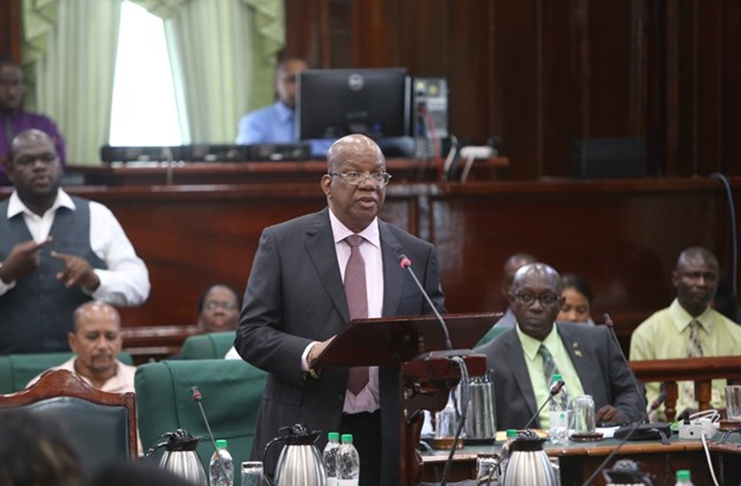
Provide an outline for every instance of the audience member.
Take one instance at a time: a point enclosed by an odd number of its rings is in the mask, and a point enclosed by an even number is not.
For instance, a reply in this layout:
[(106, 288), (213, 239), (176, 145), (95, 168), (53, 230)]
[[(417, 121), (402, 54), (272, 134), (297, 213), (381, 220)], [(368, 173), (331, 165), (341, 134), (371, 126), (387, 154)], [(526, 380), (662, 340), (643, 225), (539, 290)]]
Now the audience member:
[(582, 323), (590, 325), (594, 325), (591, 315), (591, 305), (593, 298), (591, 289), (587, 281), (582, 276), (575, 274), (566, 274), (562, 276), (563, 290), (561, 294), (564, 300), (560, 311), (557, 317), (557, 321), (562, 322), (567, 322)]
[(235, 330), (241, 306), (241, 300), (238, 294), (233, 288), (226, 284), (214, 284), (208, 288), (199, 301), (198, 308), (199, 313), (198, 324), (206, 333)]
[[(632, 336), (630, 350), (630, 360), (676, 359), (698, 357), (730, 356), (741, 354), (741, 327), (709, 306), (717, 290), (719, 271), (718, 260), (712, 252), (704, 248), (692, 247), (683, 251), (678, 259), (671, 279), (678, 295), (669, 307), (655, 313), (637, 327)], [(685, 410), (697, 411), (698, 405), (694, 397), (694, 386), (692, 382), (678, 382), (679, 393), (676, 408), (680, 413)], [(716, 408), (725, 406), (724, 388), (726, 380), (713, 380), (711, 406)], [(647, 394), (650, 402), (659, 395), (659, 383), (647, 384)], [(658, 414), (663, 415), (663, 407)]]
[(0, 354), (63, 351), (68, 350), (67, 335), (73, 328), (72, 312), (82, 303), (94, 299), (121, 306), (131, 306), (143, 303), (149, 295), (150, 286), (147, 268), (138, 257), (115, 216), (102, 204), (69, 195), (60, 187), (62, 169), (51, 138), (39, 130), (32, 129), (20, 133), (13, 142), (6, 172), (16, 188), (8, 199), (0, 203), (0, 284)]
[[(527, 253), (518, 253), (508, 257), (503, 266), (500, 291), (506, 302), (512, 289), (514, 277), (517, 271), (524, 266), (538, 261), (536, 257)], [(478, 343), (477, 346), (482, 346), (490, 341), (504, 329), (508, 329), (514, 327), (516, 320), (511, 308), (508, 306), (504, 314)]]
[[(352, 433), (362, 461), (360, 486), (398, 485), (398, 375), (395, 369), (371, 367), (314, 369), (317, 358), (335, 336), (353, 318), (427, 314), (432, 312), (408, 273), (399, 266), (399, 255), (406, 254), (438, 310), (444, 313), (444, 296), (440, 287), (438, 262), (434, 246), (382, 221), (377, 217), (383, 206), (388, 180), (384, 156), (376, 143), (363, 135), (351, 135), (336, 141), (328, 153), (328, 170), (320, 182), (329, 208), (265, 229), (262, 234), (247, 286), (235, 346), (245, 360), (269, 373), (258, 415), (251, 457), (259, 459), (267, 442), (279, 434), (279, 428), (288, 424), (302, 423), (311, 429)], [(266, 471), (272, 473), (277, 459), (277, 450), (266, 458)], [(321, 437), (317, 444), (320, 450), (327, 440)]]
[[(117, 359), (122, 347), (122, 339), (120, 317), (115, 308), (102, 302), (92, 301), (83, 304), (74, 311), (74, 330), (68, 334), (69, 347), (75, 355), (63, 364), (50, 369), (62, 369), (77, 373), (81, 378), (92, 386), (104, 391), (118, 393), (135, 392), (134, 383), (136, 368), (125, 364)], [(40, 375), (30, 381), (27, 387), (32, 385), (42, 376)]]
[(35, 128), (47, 133), (54, 142), (62, 165), (66, 165), (66, 149), (63, 137), (52, 120), (43, 115), (21, 109), (23, 73), (20, 66), (7, 58), (0, 58), (0, 117), (2, 134), (0, 134), (0, 186), (9, 184), (4, 164), (8, 157), (13, 139), (16, 135), (28, 129)]
[[(644, 401), (635, 388), (630, 371), (623, 361), (619, 350), (606, 327), (554, 322), (564, 300), (561, 296), (562, 286), (559, 274), (552, 268), (542, 263), (525, 265), (516, 274), (508, 298), (516, 320), (516, 326), (476, 351), (487, 355), (489, 367), (493, 369), (496, 380), (495, 396), (498, 429), (523, 428), (548, 397), (553, 374), (561, 374), (570, 398), (589, 393), (594, 398), (597, 421), (624, 422), (639, 420), (643, 417)], [(550, 420), (548, 407), (538, 415), (535, 427), (548, 428)]]
[(34, 412), (19, 410), (1, 410), (0, 415), (0, 484), (4, 486), (79, 486), (82, 482), (83, 473), (79, 457), (66, 438), (57, 418), (38, 411)]

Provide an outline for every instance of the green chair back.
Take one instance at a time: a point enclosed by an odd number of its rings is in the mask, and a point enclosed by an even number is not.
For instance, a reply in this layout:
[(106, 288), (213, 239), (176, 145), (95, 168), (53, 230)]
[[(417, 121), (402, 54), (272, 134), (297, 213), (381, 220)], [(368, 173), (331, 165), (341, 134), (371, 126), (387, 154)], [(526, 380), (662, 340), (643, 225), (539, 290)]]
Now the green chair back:
[(188, 337), (184, 342), (180, 354), (180, 359), (189, 360), (218, 359), (222, 359), (234, 344), (236, 331), (225, 331), (227, 332), (210, 333)]
[(254, 436), (257, 413), (267, 374), (243, 361), (218, 359), (214, 360), (176, 360), (140, 365), (136, 371), (135, 383), (139, 432), (144, 451), (161, 441), (161, 434), (185, 427), (192, 435), (203, 437), (197, 449), (206, 472), (214, 450), (198, 406), (192, 399), (191, 387), (198, 386), (203, 397), (202, 403), (215, 438), (228, 440), (228, 448), (235, 463), (235, 486), (240, 484), (239, 464), (248, 459)]
[[(73, 352), (62, 352), (58, 353), (18, 354), (0, 356), (0, 394), (14, 393), (25, 388), (29, 381), (47, 369), (60, 365), (69, 359), (73, 356)], [(132, 358), (129, 353), (120, 353), (117, 359), (129, 365), (133, 364)]]
[(475, 347), (477, 348), (493, 340), (501, 334), (512, 328), (509, 327), (493, 326), (482, 338)]

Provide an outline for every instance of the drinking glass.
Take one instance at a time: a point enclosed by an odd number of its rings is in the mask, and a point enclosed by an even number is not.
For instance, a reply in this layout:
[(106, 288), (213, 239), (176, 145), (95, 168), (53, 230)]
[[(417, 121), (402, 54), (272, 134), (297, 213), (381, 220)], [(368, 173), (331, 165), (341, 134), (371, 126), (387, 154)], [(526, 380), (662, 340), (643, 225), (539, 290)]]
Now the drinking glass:
[(244, 461), (241, 466), (241, 486), (263, 486), (263, 465), (261, 461)]
[(594, 401), (590, 395), (582, 395), (573, 399), (573, 433), (576, 435), (590, 435), (596, 433), (595, 406)]
[(741, 421), (741, 385), (735, 385), (731, 386), (726, 386), (725, 391), (726, 396), (727, 418), (732, 421)]

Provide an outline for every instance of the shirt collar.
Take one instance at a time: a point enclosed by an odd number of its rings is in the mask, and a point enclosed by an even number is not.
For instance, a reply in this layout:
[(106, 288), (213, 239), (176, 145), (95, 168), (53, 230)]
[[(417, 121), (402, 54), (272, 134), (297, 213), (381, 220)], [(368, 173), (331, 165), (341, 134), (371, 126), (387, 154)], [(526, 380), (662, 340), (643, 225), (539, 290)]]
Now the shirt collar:
[(365, 229), (358, 233), (354, 233), (343, 224), (334, 214), (330, 207), (329, 213), (332, 230), (335, 244), (339, 243), (348, 236), (355, 234), (363, 237), (367, 241), (380, 249), (380, 236), (377, 216)]
[(559, 341), (559, 338), (556, 325), (554, 324), (551, 331), (542, 342), (528, 335), (521, 330), (518, 322), (516, 326), (516, 331), (521, 342), (523, 350), (528, 359), (532, 361), (536, 357), (541, 344), (544, 344), (549, 351), (554, 350)]
[(711, 332), (714, 320), (713, 318), (712, 309), (708, 306), (703, 313), (696, 317), (691, 316), (682, 306), (676, 297), (670, 306), (669, 311), (672, 318), (672, 321), (678, 332), (683, 332), (690, 324), (694, 320), (698, 320), (707, 333)]
[(279, 119), (282, 122), (286, 122), (294, 120), (295, 116), (295, 110), (291, 108), (286, 105), (281, 101), (277, 101), (274, 105)]
[[(36, 218), (40, 217), (26, 206), (19, 197), (16, 190), (14, 190), (9, 200), (7, 217), (10, 219), (15, 216), (22, 213)], [(71, 198), (63, 189), (59, 188), (56, 199), (50, 208), (45, 212), (47, 213), (56, 211), (60, 207), (65, 207), (71, 210), (76, 210), (76, 206)]]

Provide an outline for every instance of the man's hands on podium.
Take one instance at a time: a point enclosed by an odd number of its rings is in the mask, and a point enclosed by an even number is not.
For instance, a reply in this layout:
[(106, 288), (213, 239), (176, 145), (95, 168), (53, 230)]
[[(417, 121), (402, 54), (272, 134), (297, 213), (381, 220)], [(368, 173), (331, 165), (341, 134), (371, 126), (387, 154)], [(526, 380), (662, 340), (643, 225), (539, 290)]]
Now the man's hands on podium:
[(324, 341), (317, 343), (310, 349), (306, 359), (309, 370), (309, 374), (314, 378), (318, 378), (319, 372), (315, 367), (316, 360), (322, 353), (332, 341), (336, 336), (336, 335)]
[(40, 263), (41, 249), (52, 241), (52, 237), (48, 237), (47, 239), (37, 244), (33, 239), (15, 244), (0, 267), (0, 279), (6, 284), (10, 284), (19, 278), (37, 269)]

